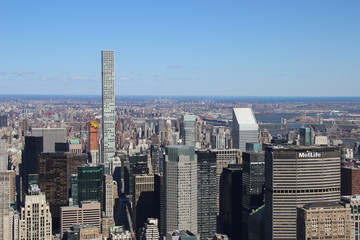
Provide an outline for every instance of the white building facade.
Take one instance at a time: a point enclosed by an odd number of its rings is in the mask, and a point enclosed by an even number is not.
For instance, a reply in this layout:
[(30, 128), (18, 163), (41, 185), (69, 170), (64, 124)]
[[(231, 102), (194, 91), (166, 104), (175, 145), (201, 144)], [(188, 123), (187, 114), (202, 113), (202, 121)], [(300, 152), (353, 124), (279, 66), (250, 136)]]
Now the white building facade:
[(233, 125), (232, 134), (233, 144), (233, 148), (239, 149), (242, 151), (246, 151), (246, 143), (255, 143), (259, 142), (258, 137), (258, 133), (259, 127), (256, 120), (253, 112), (251, 108), (233, 108)]
[(110, 50), (103, 50), (102, 53), (102, 150), (102, 158), (101, 162), (105, 163), (109, 163), (115, 154), (115, 97), (114, 88), (115, 90), (114, 81), (115, 76), (114, 69), (114, 51)]
[(19, 228), (19, 240), (52, 240), (52, 219), (49, 206), (46, 200), (45, 194), (40, 193), (35, 195), (27, 195), (25, 199), (25, 204), (21, 209), (18, 228)]

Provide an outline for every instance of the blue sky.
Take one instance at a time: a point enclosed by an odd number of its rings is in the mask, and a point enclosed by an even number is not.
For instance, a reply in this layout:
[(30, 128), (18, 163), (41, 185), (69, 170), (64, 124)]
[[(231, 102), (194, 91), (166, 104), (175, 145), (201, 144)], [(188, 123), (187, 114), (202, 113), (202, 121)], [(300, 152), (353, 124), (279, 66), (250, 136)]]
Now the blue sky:
[(182, 0), (152, 1), (147, 0), (85, 1), (13, 1), (1, 0), (0, 5), (0, 94), (101, 94), (101, 49), (115, 49), (116, 95), (212, 95), (235, 96), (360, 96), (360, 0), (305, 0), (223, 1)]

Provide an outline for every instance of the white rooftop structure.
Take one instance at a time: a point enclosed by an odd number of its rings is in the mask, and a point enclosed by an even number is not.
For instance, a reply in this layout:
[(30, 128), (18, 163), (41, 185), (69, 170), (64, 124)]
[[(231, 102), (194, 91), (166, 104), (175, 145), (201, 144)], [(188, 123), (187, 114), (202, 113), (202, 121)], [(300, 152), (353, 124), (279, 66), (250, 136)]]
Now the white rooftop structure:
[(259, 127), (253, 112), (251, 108), (234, 108), (233, 111), (233, 129), (232, 133), (233, 141), (233, 147), (242, 150), (240, 151), (245, 151), (246, 149), (246, 143), (257, 143), (258, 141), (258, 131)]
[(237, 123), (238, 123), (241, 130), (254, 130), (258, 131), (258, 125), (254, 114), (251, 108), (235, 108), (233, 109), (236, 119)]

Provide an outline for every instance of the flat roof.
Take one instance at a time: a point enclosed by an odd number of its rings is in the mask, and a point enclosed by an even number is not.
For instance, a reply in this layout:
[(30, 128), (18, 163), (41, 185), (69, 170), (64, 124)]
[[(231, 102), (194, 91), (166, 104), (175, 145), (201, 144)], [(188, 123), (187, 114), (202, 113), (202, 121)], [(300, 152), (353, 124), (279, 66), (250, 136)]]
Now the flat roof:
[(195, 236), (193, 233), (187, 230), (176, 230), (172, 232), (171, 235), (174, 236)]
[(313, 208), (322, 208), (339, 207), (344, 207), (343, 205), (338, 202), (315, 202), (307, 204), (306, 204), (302, 207), (306, 209)]
[(340, 148), (338, 146), (328, 145), (312, 145), (308, 146), (302, 145), (269, 145), (265, 147), (268, 148), (276, 150), (288, 150), (286, 149), (293, 150), (315, 150), (332, 149), (336, 149)]

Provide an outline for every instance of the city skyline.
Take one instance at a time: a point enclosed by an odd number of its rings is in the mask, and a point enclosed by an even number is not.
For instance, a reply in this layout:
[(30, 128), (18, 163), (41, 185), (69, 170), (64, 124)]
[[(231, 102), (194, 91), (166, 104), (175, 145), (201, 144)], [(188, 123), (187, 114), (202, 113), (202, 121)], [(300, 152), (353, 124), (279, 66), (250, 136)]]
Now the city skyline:
[[(66, 1), (56, 4), (41, 1), (34, 3), (1, 2), (0, 15), (0, 50), (2, 57), (0, 61), (0, 80), (2, 85), (0, 94), (101, 94), (101, 71), (97, 53), (102, 49), (113, 49), (118, 56), (115, 68), (117, 89), (115, 95), (124, 95), (253, 96), (357, 96), (360, 72), (356, 66), (360, 55), (357, 47), (360, 37), (358, 30), (360, 2), (352, 1), (304, 1), (298, 2), (276, 1), (267, 2), (263, 1), (250, 2), (240, 1), (231, 1), (224, 3), (213, 1), (150, 2), (143, 1), (139, 4), (112, 1), (105, 5), (98, 3), (81, 2), (71, 3)], [(347, 84), (348, 88), (339, 88), (336, 83)]]
[[(343, 195), (341, 190), (354, 201), (358, 201), (360, 149), (360, 102), (342, 102), (337, 100), (328, 102), (247, 102), (204, 100), (193, 101), (161, 98), (145, 99), (140, 97), (118, 102), (118, 109), (116, 113), (115, 138), (116, 155), (108, 164), (95, 164), (90, 156), (92, 152), (91, 142), (101, 145), (101, 128), (97, 131), (101, 120), (112, 118), (103, 114), (107, 107), (93, 98), (29, 98), (25, 100), (21, 98), (0, 100), (0, 131), (5, 148), (0, 146), (1, 161), (6, 170), (0, 171), (0, 191), (6, 199), (1, 201), (0, 214), (4, 214), (0, 228), (2, 239), (14, 239), (18, 236), (33, 236), (37, 233), (60, 236), (64, 239), (83, 239), (85, 235), (92, 239), (124, 238), (130, 240), (142, 235), (143, 231), (154, 230), (154, 238), (176, 239), (179, 235), (201, 240), (230, 239), (299, 239), (300, 234), (316, 238), (320, 236), (349, 236), (358, 234), (356, 218), (358, 206), (348, 202), (336, 203)], [(102, 53), (103, 64), (104, 96), (113, 100), (113, 52), (108, 50)], [(48, 228), (34, 232), (41, 217)], [(148, 226), (149, 219), (157, 218), (153, 226)], [(326, 207), (327, 211), (317, 212), (319, 207)], [(241, 149), (245, 140), (245, 150)]]

